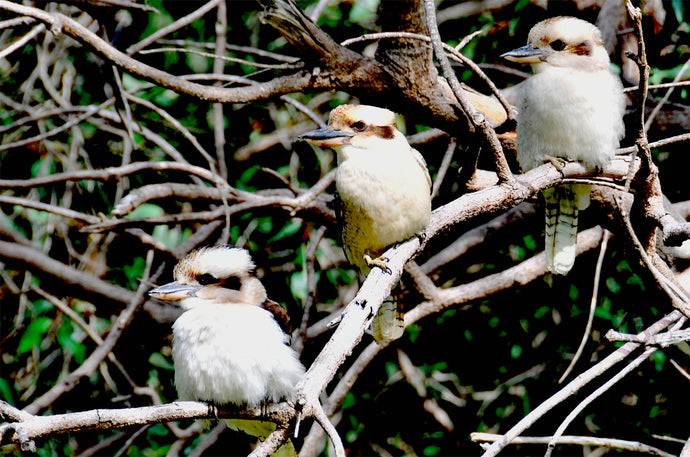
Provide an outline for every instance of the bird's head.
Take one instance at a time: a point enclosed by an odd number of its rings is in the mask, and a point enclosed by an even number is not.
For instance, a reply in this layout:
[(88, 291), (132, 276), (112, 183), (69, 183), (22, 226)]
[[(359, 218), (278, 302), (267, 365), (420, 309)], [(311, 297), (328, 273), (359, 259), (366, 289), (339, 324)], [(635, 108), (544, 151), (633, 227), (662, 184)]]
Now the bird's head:
[(260, 306), (266, 299), (266, 291), (261, 283), (254, 275), (255, 266), (249, 253), (244, 249), (228, 246), (215, 246), (200, 249), (193, 251), (180, 261), (174, 269), (174, 281), (154, 289), (148, 293), (152, 297), (170, 301), (179, 301), (183, 308), (188, 309), (208, 303), (220, 303), (253, 305)]
[(318, 146), (335, 148), (337, 150), (342, 146), (350, 146), (363, 149), (373, 149), (387, 143), (396, 143), (402, 140), (407, 144), (405, 138), (395, 125), (395, 114), (387, 109), (366, 105), (342, 105), (337, 107), (330, 113), (328, 126), (300, 135), (297, 139), (307, 141)]
[(598, 71), (609, 68), (610, 60), (602, 42), (600, 30), (594, 25), (578, 18), (559, 16), (542, 21), (533, 26), (528, 36), (528, 44), (502, 55), (505, 59), (515, 62), (532, 64), (536, 72), (543, 71), (549, 66), (573, 68), (586, 71)]

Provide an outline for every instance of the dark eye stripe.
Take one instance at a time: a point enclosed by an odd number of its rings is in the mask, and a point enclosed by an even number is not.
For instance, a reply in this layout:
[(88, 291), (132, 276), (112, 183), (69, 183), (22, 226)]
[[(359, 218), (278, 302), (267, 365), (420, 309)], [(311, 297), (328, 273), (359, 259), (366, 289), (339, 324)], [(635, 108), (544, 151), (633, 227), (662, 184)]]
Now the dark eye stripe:
[(203, 274), (197, 277), (197, 279), (200, 285), (208, 285), (215, 284), (219, 282), (219, 280), (212, 275), (210, 274)]
[(561, 40), (555, 40), (550, 45), (552, 49), (556, 51), (560, 51), (564, 49), (565, 47), (565, 45), (563, 41)]
[(385, 139), (392, 139), (394, 136), (394, 132), (393, 127), (389, 126), (372, 126), (372, 132), (373, 130), (376, 134), (378, 136)]
[(239, 290), (241, 286), (241, 279), (236, 276), (231, 276), (221, 281), (219, 285), (227, 289), (235, 290)]
[(593, 44), (589, 41), (585, 41), (585, 42), (579, 44), (575, 46), (573, 46), (573, 52), (577, 55), (590, 55), (592, 52), (593, 48)]

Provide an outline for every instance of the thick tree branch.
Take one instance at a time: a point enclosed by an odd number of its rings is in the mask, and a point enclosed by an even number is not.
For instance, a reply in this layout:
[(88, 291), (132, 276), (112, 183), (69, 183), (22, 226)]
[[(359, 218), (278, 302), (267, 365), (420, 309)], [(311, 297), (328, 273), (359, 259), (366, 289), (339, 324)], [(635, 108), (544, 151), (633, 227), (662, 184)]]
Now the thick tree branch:
[[(0, 425), (0, 436), (2, 444), (19, 443), (22, 447), (31, 446), (33, 440), (55, 435), (88, 430), (121, 428), (187, 419), (258, 419), (270, 421), (287, 426), (294, 413), (292, 407), (286, 403), (270, 405), (266, 408), (249, 409), (230, 406), (217, 407), (207, 403), (191, 401), (179, 401), (173, 403), (153, 406), (117, 409), (98, 409), (80, 412), (42, 416), (34, 416), (24, 412), (15, 421)], [(0, 400), (0, 413), (6, 416), (11, 415), (14, 408)]]
[(267, 82), (239, 88), (227, 88), (208, 86), (194, 83), (147, 65), (123, 53), (74, 20), (58, 12), (50, 13), (36, 8), (15, 3), (4, 0), (0, 0), (0, 9), (40, 20), (50, 26), (50, 32), (56, 35), (63, 33), (78, 41), (88, 44), (96, 52), (114, 64), (137, 76), (155, 83), (163, 87), (195, 97), (202, 100), (223, 103), (243, 103), (270, 98), (276, 95), (312, 90), (319, 87), (318, 80), (312, 81), (310, 75), (304, 72), (277, 78)]

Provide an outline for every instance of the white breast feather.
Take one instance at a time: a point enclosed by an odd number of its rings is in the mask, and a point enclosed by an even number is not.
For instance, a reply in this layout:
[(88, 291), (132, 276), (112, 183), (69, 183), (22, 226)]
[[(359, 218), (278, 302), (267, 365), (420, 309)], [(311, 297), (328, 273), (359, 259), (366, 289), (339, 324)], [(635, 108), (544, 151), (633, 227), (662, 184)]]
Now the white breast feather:
[(258, 307), (248, 305), (206, 304), (203, 309), (197, 308), (183, 313), (173, 325), (173, 356), (175, 367), (175, 383), (181, 399), (209, 401), (218, 404), (230, 403), (257, 407), (267, 400), (274, 402), (293, 397), (297, 383), (304, 374), (304, 369), (293, 350), (285, 344), (287, 338), (269, 312)]
[(349, 246), (352, 256), (350, 260), (358, 266), (361, 262), (361, 257), (367, 249), (378, 250), (394, 243), (406, 240), (422, 230), (429, 221), (430, 213), (430, 189), (427, 169), (419, 164), (406, 141), (401, 135), (404, 144), (397, 144), (390, 141), (382, 141), (375, 148), (363, 149), (347, 146), (343, 147), (341, 153), (344, 158), (338, 165), (336, 182), (339, 195), (345, 206), (353, 208), (346, 223), (345, 231), (353, 230), (367, 235), (357, 237), (360, 246)]
[(574, 71), (567, 68), (550, 67), (549, 69), (534, 75), (526, 81), (519, 107), (517, 136), (518, 148), (518, 159), (523, 169), (527, 170), (543, 164), (545, 156), (560, 157), (583, 162), (588, 167), (603, 166), (612, 158), (624, 132), (623, 117), (625, 102), (617, 78), (607, 70), (591, 73)]

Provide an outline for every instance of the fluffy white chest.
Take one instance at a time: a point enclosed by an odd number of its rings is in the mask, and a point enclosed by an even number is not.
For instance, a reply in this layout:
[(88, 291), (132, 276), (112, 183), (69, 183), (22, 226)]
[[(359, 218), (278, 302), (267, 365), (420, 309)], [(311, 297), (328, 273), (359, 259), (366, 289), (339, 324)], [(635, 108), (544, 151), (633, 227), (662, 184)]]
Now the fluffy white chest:
[(606, 165), (612, 157), (624, 132), (623, 118), (625, 103), (620, 82), (607, 70), (592, 72), (578, 71), (566, 68), (552, 67), (547, 70), (532, 76), (525, 84), (519, 106), (517, 135), (518, 159), (523, 169), (527, 170), (543, 164), (545, 156), (559, 157), (580, 161), (591, 167)]
[(427, 171), (415, 158), (410, 151), (373, 152), (361, 150), (349, 153), (347, 159), (340, 162), (336, 177), (336, 186), (343, 205), (343, 241), (346, 252), (350, 261), (361, 268), (363, 267), (362, 256), (366, 253), (377, 256), (379, 251), (392, 244), (406, 240), (422, 230), (428, 222), (431, 208), (429, 187)]
[(175, 381), (180, 399), (201, 400), (220, 404), (233, 403), (255, 407), (267, 400), (276, 402), (293, 396), (295, 386), (304, 373), (304, 369), (293, 350), (285, 344), (286, 338), (269, 312), (256, 306), (211, 303), (184, 312), (173, 325), (173, 356), (175, 368)]

